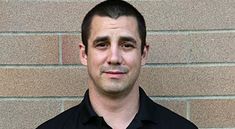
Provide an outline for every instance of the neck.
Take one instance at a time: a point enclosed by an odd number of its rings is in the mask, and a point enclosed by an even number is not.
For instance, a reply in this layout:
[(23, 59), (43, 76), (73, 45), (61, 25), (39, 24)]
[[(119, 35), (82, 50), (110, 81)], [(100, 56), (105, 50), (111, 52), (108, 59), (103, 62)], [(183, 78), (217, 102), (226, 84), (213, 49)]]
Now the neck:
[(125, 97), (114, 97), (112, 96), (110, 97), (106, 95), (102, 94), (98, 92), (93, 88), (89, 87), (89, 95), (92, 107), (98, 115), (103, 117), (107, 124), (111, 126), (112, 128), (117, 129), (115, 128), (122, 129), (126, 129), (127, 127), (131, 122), (134, 118), (139, 108), (139, 87), (135, 85)]

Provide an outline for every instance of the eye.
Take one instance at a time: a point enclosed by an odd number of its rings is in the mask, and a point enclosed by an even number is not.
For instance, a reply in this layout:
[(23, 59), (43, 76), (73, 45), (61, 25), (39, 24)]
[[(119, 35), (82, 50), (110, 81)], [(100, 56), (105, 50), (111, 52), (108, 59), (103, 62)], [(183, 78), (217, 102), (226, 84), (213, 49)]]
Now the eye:
[(133, 48), (135, 47), (131, 44), (124, 44), (123, 47), (128, 48)]
[(123, 43), (122, 41), (121, 47), (126, 50), (132, 49), (136, 47), (135, 46), (132, 42), (124, 41)]
[(107, 42), (101, 41), (102, 42), (97, 42), (95, 46), (95, 47), (99, 49), (103, 49), (107, 48), (109, 44)]

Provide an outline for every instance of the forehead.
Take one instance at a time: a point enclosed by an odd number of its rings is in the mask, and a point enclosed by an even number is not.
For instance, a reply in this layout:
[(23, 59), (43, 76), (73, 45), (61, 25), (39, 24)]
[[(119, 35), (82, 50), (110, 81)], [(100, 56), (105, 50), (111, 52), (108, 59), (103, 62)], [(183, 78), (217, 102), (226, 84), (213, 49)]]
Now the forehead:
[(131, 16), (121, 16), (115, 19), (105, 16), (94, 16), (93, 20), (92, 18), (90, 33), (91, 38), (93, 37), (91, 36), (96, 36), (102, 34), (108, 35), (113, 34), (121, 34), (131, 36), (135, 36), (139, 37), (139, 35), (137, 25), (137, 21), (135, 17)]
[(111, 22), (109, 21), (125, 20), (126, 18), (126, 20), (130, 20), (132, 22), (137, 23), (137, 21), (136, 17), (132, 16), (124, 16), (126, 15), (115, 17), (115, 18), (107, 16), (94, 15), (91, 21), (91, 23), (97, 23), (95, 22), (102, 20), (107, 21)]

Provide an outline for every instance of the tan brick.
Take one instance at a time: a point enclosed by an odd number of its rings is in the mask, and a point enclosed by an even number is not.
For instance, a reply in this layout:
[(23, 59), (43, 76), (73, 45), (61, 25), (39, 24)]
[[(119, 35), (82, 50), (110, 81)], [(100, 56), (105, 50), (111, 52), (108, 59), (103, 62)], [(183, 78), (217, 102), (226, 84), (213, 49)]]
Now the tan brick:
[(234, 62), (235, 60), (235, 53), (234, 55), (235, 47), (234, 43), (235, 41), (235, 33), (231, 32), (217, 32), (211, 33), (207, 32), (209, 33), (190, 33), (186, 34), (180, 33), (174, 33), (168, 34), (170, 33), (160, 34), (161, 33), (156, 34), (150, 33), (147, 38), (147, 42), (150, 46), (150, 51), (149, 56), (148, 63), (180, 63), (203, 62)]
[(185, 101), (173, 100), (155, 100), (155, 102), (167, 108), (180, 115), (186, 118), (187, 116), (187, 105)]
[(191, 37), (192, 44), (191, 57), (190, 62), (235, 62), (235, 52), (234, 54), (235, 48), (235, 33), (230, 32), (232, 33), (226, 32), (228, 33), (207, 33), (195, 34), (191, 34), (190, 39)]
[(42, 36), (38, 35), (32, 36), (24, 36), (8, 35), (6, 36), (0, 36), (0, 44), (1, 48), (0, 55), (0, 64), (58, 64), (58, 40), (57, 36)]
[(62, 67), (54, 67), (56, 68), (49, 67), (39, 68), (35, 67), (37, 68), (1, 68), (0, 71), (0, 96), (82, 96), (87, 88), (86, 82), (87, 78), (86, 69), (79, 67), (68, 67), (70, 68)]
[(230, 99), (228, 100), (195, 100), (191, 102), (191, 120), (201, 128), (231, 128), (235, 127), (235, 122), (234, 124), (235, 118), (235, 100)]
[(62, 48), (63, 52), (62, 50), (63, 56), (63, 64), (80, 64), (79, 51), (79, 43), (81, 43), (80, 36), (70, 35), (64, 35), (66, 36), (62, 36)]
[(233, 0), (223, 0), (217, 1), (213, 0), (182, 0), (166, 1), (162, 0), (158, 1), (154, 1), (148, 0), (150, 1), (133, 1), (134, 5), (136, 5), (138, 9), (142, 12), (146, 19), (148, 30), (184, 30), (203, 29), (201, 30), (210, 29), (229, 29), (227, 28), (233, 29), (235, 26), (235, 7), (234, 9), (235, 1)]
[(191, 44), (190, 43), (190, 37), (186, 35), (182, 34), (149, 34), (147, 37), (147, 43), (150, 46), (148, 58), (148, 63), (187, 63), (189, 58)]
[(20, 1), (15, 0), (11, 1), (1, 1), (0, 4), (1, 19), (0, 22), (0, 31), (41, 31), (39, 32), (46, 31), (52, 32), (55, 31), (79, 31), (80, 29), (81, 22), (85, 13), (92, 7), (93, 7), (96, 2), (74, 1), (69, 2), (63, 1)]
[(64, 110), (66, 110), (79, 104), (82, 100), (82, 97), (81, 99), (71, 100), (65, 100), (64, 103)]
[[(235, 93), (234, 89), (235, 67), (233, 66), (221, 67), (223, 66), (213, 67), (199, 67), (194, 66), (190, 67), (152, 67), (148, 66), (143, 69), (140, 79), (140, 83), (146, 91), (148, 95), (155, 96), (177, 96), (212, 95), (232, 95)], [(87, 73), (85, 67), (72, 67), (68, 68), (64, 67), (54, 68), (49, 67), (45, 68), (0, 68), (0, 96), (82, 96), (87, 88), (86, 79), (87, 81)]]
[[(170, 2), (162, 1), (152, 1), (131, 1), (143, 14), (145, 16), (148, 30), (174, 30), (211, 29), (233, 29), (235, 24), (235, 17), (234, 0), (222, 0), (218, 1), (204, 0), (175, 0)], [(0, 31), (68, 31), (79, 31), (80, 29), (81, 21), (87, 11), (97, 3), (97, 1), (93, 2), (83, 1), (72, 1), (68, 2), (64, 1), (20, 1), (12, 0), (14, 1), (1, 1), (0, 4), (1, 19), (0, 22)]]
[(234, 79), (235, 77), (235, 66), (201, 66), (195, 67), (197, 66), (177, 67), (159, 67), (149, 66), (144, 68), (141, 74), (140, 83), (149, 95), (154, 96), (183, 96), (206, 95), (234, 95), (235, 91)]
[(47, 120), (51, 118), (60, 113), (61, 109), (61, 102), (50, 100), (46, 101), (42, 101), (38, 100), (39, 101), (27, 100), (10, 100), (6, 101), (2, 100), (0, 102), (0, 128), (3, 129), (33, 129)]

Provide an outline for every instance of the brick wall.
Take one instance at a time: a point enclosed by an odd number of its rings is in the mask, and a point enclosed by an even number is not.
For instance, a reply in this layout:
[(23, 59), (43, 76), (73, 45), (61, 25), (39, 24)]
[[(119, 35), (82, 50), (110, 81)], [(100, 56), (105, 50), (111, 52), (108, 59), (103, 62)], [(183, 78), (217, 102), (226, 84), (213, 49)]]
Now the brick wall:
[[(235, 0), (170, 0), (142, 1), (131, 1), (145, 16), (147, 23), (148, 34), (147, 41), (150, 45), (150, 53), (147, 65), (143, 68), (140, 79), (143, 87), (152, 99), (178, 113), (197, 124), (202, 129), (235, 129), (235, 20)], [(78, 44), (80, 41), (80, 25), (84, 15), (97, 1), (92, 2), (80, 0), (36, 0), (32, 1), (28, 0), (2, 0), (0, 3), (0, 117), (0, 129), (33, 129), (43, 122), (74, 105), (80, 102), (86, 87), (86, 79), (87, 77), (86, 68), (80, 64), (78, 54)]]

